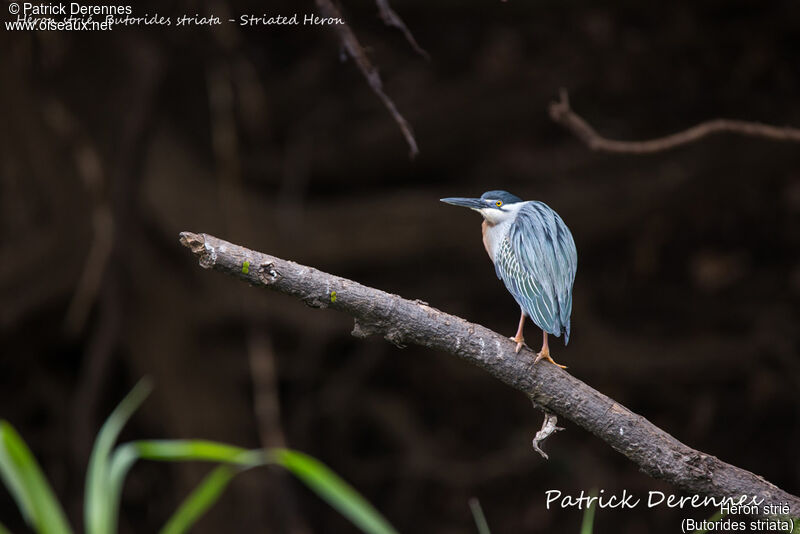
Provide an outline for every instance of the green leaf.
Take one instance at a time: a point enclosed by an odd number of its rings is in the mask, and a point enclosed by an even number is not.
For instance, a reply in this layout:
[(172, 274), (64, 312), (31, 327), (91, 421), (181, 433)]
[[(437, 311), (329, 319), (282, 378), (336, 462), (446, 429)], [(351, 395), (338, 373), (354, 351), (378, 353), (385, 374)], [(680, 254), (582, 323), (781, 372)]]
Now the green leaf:
[[(212, 461), (247, 468), (266, 464), (267, 459), (261, 450), (253, 451), (221, 443), (204, 440), (140, 440), (120, 445), (115, 451), (110, 462), (110, 486), (118, 507), (119, 498), (125, 478), (129, 470), (138, 459), (145, 459), (155, 461)], [(162, 531), (174, 533), (186, 531), (215, 503), (231, 479), (239, 471), (224, 465), (212, 472), (184, 502), (168, 521)]]
[[(724, 513), (721, 511), (715, 513), (707, 519), (708, 523), (714, 523), (718, 521), (727, 515), (728, 512)], [(706, 528), (701, 528), (696, 530), (694, 534), (705, 534), (708, 532)]]
[(145, 459), (159, 461), (212, 461), (235, 464), (245, 466), (263, 465), (266, 461), (262, 451), (251, 451), (238, 447), (216, 442), (204, 440), (143, 440), (127, 444), (135, 448), (138, 457)]
[(119, 501), (119, 493), (114, 492), (118, 489), (112, 484), (109, 458), (116, 439), (124, 426), (151, 391), (150, 380), (142, 379), (120, 403), (104, 423), (97, 437), (90, 457), (85, 490), (84, 517), (86, 529), (89, 534), (115, 534)]
[(30, 450), (14, 428), (6, 421), (0, 421), (0, 476), (16, 502), (24, 518), (34, 529), (43, 534), (58, 534), (71, 532), (67, 519), (52, 490)]
[(285, 449), (270, 449), (270, 456), (274, 462), (288, 470), (303, 482), (319, 496), (364, 532), (370, 534), (398, 534), (381, 514), (349, 485), (319, 461), (309, 456), (299, 452)]
[[(391, 525), (356, 491), (320, 462), (302, 453), (286, 449), (250, 450), (205, 440), (144, 440), (127, 443), (114, 449), (114, 445), (123, 427), (151, 391), (150, 381), (141, 380), (110, 415), (99, 432), (90, 458), (86, 482), (84, 510), (86, 529), (89, 534), (114, 534), (117, 526), (120, 498), (125, 477), (138, 458), (160, 461), (211, 461), (220, 463), (185, 500), (161, 531), (166, 534), (178, 534), (186, 531), (216, 502), (235, 474), (242, 470), (265, 464), (276, 464), (288, 470), (363, 531), (369, 534), (397, 534)], [(64, 514), (30, 451), (10, 424), (0, 420), (0, 476), (16, 501), (24, 517), (39, 532), (45, 534), (71, 534)], [(8, 534), (7, 529), (0, 523), (0, 534)]]
[(265, 459), (262, 451), (249, 451), (241, 448), (219, 443), (202, 440), (140, 440), (121, 445), (115, 450), (110, 462), (109, 473), (109, 492), (114, 504), (111, 517), (115, 516), (118, 509), (122, 488), (126, 475), (135, 462), (140, 458), (157, 461), (212, 461), (239, 465), (249, 467), (265, 464)]
[(181, 534), (189, 530), (219, 498), (237, 472), (234, 468), (224, 465), (218, 467), (211, 472), (192, 493), (188, 496), (162, 529), (160, 534)]
[[(585, 509), (582, 521), (581, 534), (592, 534), (593, 530), (594, 519), (596, 510), (595, 501), (591, 501), (589, 506)], [(590, 497), (596, 497), (598, 493), (596, 488), (590, 491)]]
[(285, 449), (251, 450), (206, 440), (141, 440), (120, 445), (115, 452), (110, 463), (112, 493), (117, 497), (121, 492), (122, 483), (129, 469), (139, 458), (154, 461), (210, 461), (224, 464), (211, 472), (187, 498), (164, 526), (162, 533), (175, 534), (185, 532), (216, 502), (235, 474), (244, 469), (269, 464), (276, 464), (287, 469), (362, 530), (370, 534), (398, 534), (385, 519), (351, 487), (318, 461), (302, 453)]
[(471, 498), (468, 502), (479, 534), (490, 534), (490, 530), (481, 506), (479, 500), (476, 498)]
[(124, 445), (116, 448), (111, 458), (108, 471), (107, 492), (107, 505), (109, 508), (107, 514), (112, 523), (117, 524), (123, 484), (128, 472), (138, 458), (136, 451)]

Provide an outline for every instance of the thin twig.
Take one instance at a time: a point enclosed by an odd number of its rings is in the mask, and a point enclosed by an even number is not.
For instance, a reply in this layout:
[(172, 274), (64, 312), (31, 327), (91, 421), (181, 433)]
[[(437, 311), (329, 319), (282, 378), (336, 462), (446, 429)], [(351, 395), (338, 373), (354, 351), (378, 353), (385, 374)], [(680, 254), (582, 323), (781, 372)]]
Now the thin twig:
[(65, 315), (64, 324), (65, 331), (71, 336), (75, 336), (82, 332), (90, 312), (96, 302), (113, 247), (113, 214), (107, 192), (105, 170), (101, 157), (95, 145), (75, 116), (60, 101), (51, 101), (47, 107), (45, 115), (54, 131), (58, 133), (64, 143), (72, 144), (76, 168), (92, 204), (92, 222), (93, 236), (90, 248), (85, 260), (82, 273), (76, 285)]
[(104, 170), (99, 153), (83, 133), (77, 135), (75, 159), (83, 182), (92, 199), (92, 219), (93, 237), (89, 252), (86, 258), (83, 271), (66, 312), (64, 323), (66, 331), (71, 335), (77, 335), (83, 330), (90, 312), (95, 303), (100, 290), (102, 281), (112, 253), (114, 242), (114, 221), (113, 212), (105, 188)]
[(252, 328), (248, 336), (248, 353), (253, 389), (253, 403), (262, 447), (266, 448), (275, 447), (286, 447), (286, 440), (281, 426), (280, 409), (280, 403), (278, 393), (278, 381), (274, 351), (271, 340), (263, 328)]
[(430, 62), (430, 54), (420, 46), (411, 32), (402, 19), (391, 7), (388, 0), (376, 0), (376, 4), (378, 8), (380, 17), (386, 25), (392, 26), (401, 30), (411, 47), (419, 54)]
[(117, 237), (124, 234), (133, 241), (137, 205), (138, 191), (142, 169), (137, 163), (143, 160), (152, 130), (148, 127), (153, 116), (154, 104), (164, 71), (162, 57), (148, 40), (133, 39), (126, 42), (125, 55), (133, 68), (132, 82), (122, 88), (115, 98), (127, 104), (115, 121), (113, 156), (106, 159), (115, 162), (106, 169), (109, 187), (109, 218), (95, 216), (95, 224), (114, 223), (105, 229), (110, 233), (100, 238), (111, 244), (111, 250), (106, 253), (101, 248), (106, 245), (100, 242), (100, 256), (106, 256), (98, 270), (88, 275), (99, 281), (97, 314), (98, 319), (82, 362), (77, 385), (72, 403), (72, 417), (71, 438), (76, 465), (81, 466), (87, 457), (95, 431), (96, 413), (104, 386), (108, 387), (108, 377), (120, 340), (126, 309), (123, 293), (123, 270), (119, 266), (129, 265), (129, 242), (123, 243)]
[(787, 505), (791, 516), (800, 516), (800, 499), (782, 490), (753, 473), (721, 461), (715, 457), (690, 448), (650, 422), (555, 366), (545, 363), (533, 365), (534, 353), (526, 349), (516, 355), (514, 344), (507, 338), (486, 328), (420, 303), (362, 285), (356, 282), (233, 244), (209, 235), (182, 232), (180, 241), (197, 256), (201, 266), (232, 275), (252, 285), (265, 287), (299, 298), (309, 306), (340, 310), (356, 318), (353, 334), (360, 338), (377, 333), (395, 345), (402, 346), (411, 343), (451, 353), (482, 368), (508, 385), (526, 394), (537, 406), (564, 417), (596, 435), (616, 450), (638, 464), (643, 472), (690, 492), (715, 498), (760, 499), (763, 505)]
[(759, 137), (776, 141), (800, 142), (800, 129), (792, 127), (779, 127), (756, 122), (725, 119), (716, 119), (703, 122), (677, 133), (654, 139), (642, 141), (622, 141), (608, 139), (602, 136), (584, 119), (573, 111), (570, 106), (567, 91), (562, 88), (559, 101), (550, 103), (549, 112), (551, 119), (566, 128), (593, 150), (618, 153), (643, 154), (659, 152), (697, 141), (709, 135), (726, 132), (752, 137)]
[[(333, 25), (338, 33), (342, 44), (348, 55), (354, 60), (373, 91), (381, 100), (400, 128), (409, 146), (409, 155), (412, 159), (418, 154), (419, 150), (412, 130), (410, 125), (397, 109), (394, 103), (384, 91), (382, 81), (378, 72), (367, 57), (366, 53), (353, 32), (347, 24), (337, 24)], [(341, 13), (330, 0), (316, 0), (316, 4), (324, 17), (341, 19)]]

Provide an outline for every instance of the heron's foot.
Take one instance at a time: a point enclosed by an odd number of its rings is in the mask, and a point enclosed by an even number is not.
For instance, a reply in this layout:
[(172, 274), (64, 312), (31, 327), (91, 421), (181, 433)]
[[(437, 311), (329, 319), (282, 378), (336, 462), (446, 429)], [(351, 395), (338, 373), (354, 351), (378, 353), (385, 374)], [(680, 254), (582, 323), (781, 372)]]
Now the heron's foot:
[(561, 365), (557, 363), (551, 358), (550, 353), (548, 347), (544, 347), (540, 352), (538, 352), (534, 361), (534, 365), (543, 359), (550, 362), (550, 363), (563, 369), (567, 369), (567, 366)]
[(519, 353), (521, 349), (524, 346), (528, 347), (525, 343), (524, 337), (520, 336), (512, 337), (508, 338), (516, 343), (515, 353)]

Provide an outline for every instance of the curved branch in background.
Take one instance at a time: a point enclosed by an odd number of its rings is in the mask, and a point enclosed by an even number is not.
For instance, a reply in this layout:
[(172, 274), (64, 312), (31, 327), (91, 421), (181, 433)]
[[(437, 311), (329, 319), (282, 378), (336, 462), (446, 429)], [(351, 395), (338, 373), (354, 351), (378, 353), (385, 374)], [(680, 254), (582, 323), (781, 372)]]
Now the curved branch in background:
[(400, 16), (391, 8), (388, 0), (376, 0), (376, 4), (378, 8), (380, 17), (386, 25), (392, 26), (398, 28), (404, 35), (410, 46), (420, 55), (425, 59), (430, 61), (430, 54), (420, 46), (411, 32)]
[(484, 327), (438, 310), (420, 301), (411, 301), (319, 270), (245, 248), (208, 235), (182, 232), (179, 240), (198, 257), (200, 265), (231, 275), (252, 285), (264, 287), (296, 297), (312, 307), (337, 309), (355, 318), (354, 336), (361, 337), (378, 334), (399, 347), (411, 343), (447, 352), (482, 368), (508, 385), (526, 394), (535, 405), (566, 418), (594, 434), (638, 465), (647, 475), (664, 480), (691, 493), (719, 498), (764, 499), (762, 504), (789, 505), (790, 516), (800, 517), (800, 499), (780, 489), (757, 475), (687, 446), (653, 424), (559, 368), (545, 363), (533, 365), (535, 354), (528, 350), (515, 354), (515, 345), (507, 338)]
[(618, 153), (637, 154), (653, 153), (667, 150), (699, 140), (709, 135), (726, 132), (752, 137), (758, 137), (776, 141), (800, 142), (800, 129), (791, 127), (779, 127), (761, 123), (737, 120), (716, 119), (703, 122), (680, 132), (659, 138), (643, 141), (625, 141), (613, 140), (603, 137), (580, 116), (575, 113), (570, 107), (567, 91), (563, 89), (560, 92), (560, 100), (549, 104), (549, 114), (552, 120), (566, 128), (593, 150)]
[[(377, 69), (373, 66), (355, 35), (348, 25), (344, 23), (333, 25), (337, 32), (345, 51), (354, 60), (373, 91), (381, 100), (398, 125), (409, 146), (409, 157), (413, 159), (419, 151), (411, 126), (400, 113), (393, 102), (383, 90), (383, 84)], [(317, 5), (323, 17), (341, 19), (341, 13), (334, 5), (331, 0), (316, 0)]]

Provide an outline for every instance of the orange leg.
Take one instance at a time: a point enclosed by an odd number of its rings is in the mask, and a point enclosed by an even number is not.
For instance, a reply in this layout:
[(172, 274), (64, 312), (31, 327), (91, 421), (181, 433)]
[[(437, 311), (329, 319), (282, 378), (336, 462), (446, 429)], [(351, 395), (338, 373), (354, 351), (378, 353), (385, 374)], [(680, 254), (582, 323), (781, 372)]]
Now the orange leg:
[(534, 364), (538, 363), (540, 360), (544, 359), (555, 365), (565, 370), (566, 366), (558, 364), (551, 358), (549, 349), (548, 340), (548, 333), (543, 331), (543, 344), (541, 350), (537, 354), (535, 359)]
[(525, 343), (524, 339), (523, 334), (524, 325), (526, 317), (523, 311), (521, 315), (517, 332), (515, 336), (510, 338), (513, 341), (517, 342), (515, 353), (519, 353), (522, 347)]

